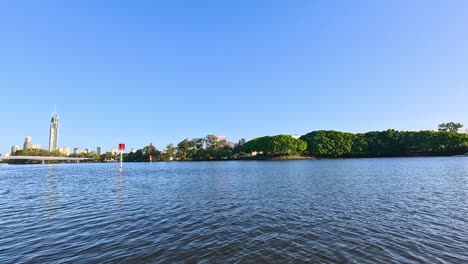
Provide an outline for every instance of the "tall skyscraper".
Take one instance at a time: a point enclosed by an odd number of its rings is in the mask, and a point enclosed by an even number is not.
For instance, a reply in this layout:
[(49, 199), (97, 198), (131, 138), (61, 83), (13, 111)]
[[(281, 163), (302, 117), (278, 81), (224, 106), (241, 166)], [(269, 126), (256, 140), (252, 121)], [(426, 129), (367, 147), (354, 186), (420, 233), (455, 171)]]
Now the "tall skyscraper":
[(98, 146), (97, 149), (97, 155), (102, 155), (103, 153), (102, 154), (103, 150), (102, 146)]
[(51, 119), (50, 127), (49, 146), (49, 151), (55, 151), (57, 148), (58, 138), (59, 120), (57, 114), (54, 113), (54, 114)]
[(24, 146), (23, 144), (23, 149), (30, 149), (32, 146), (32, 138), (29, 136), (28, 135), (25, 139)]

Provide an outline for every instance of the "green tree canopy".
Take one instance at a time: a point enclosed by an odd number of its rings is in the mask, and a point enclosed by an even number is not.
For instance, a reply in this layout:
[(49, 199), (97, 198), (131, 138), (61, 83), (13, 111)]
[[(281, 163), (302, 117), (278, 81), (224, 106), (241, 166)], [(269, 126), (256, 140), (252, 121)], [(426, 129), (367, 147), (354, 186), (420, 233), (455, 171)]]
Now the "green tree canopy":
[(444, 131), (457, 132), (458, 130), (459, 129), (463, 127), (463, 124), (459, 123), (451, 122), (447, 122), (449, 123), (443, 123), (439, 124), (438, 129), (440, 131)]
[(293, 137), (289, 135), (278, 135), (276, 136), (267, 136), (256, 138), (245, 143), (244, 146), (244, 151), (249, 152), (262, 152), (266, 155), (286, 155), (299, 154), (305, 151), (307, 147), (307, 143), (302, 140)]
[(385, 157), (408, 156), (447, 155), (456, 155), (468, 152), (468, 135), (443, 131), (399, 131), (390, 129), (385, 131), (374, 131), (361, 134), (354, 134), (335, 131), (313, 131), (301, 137), (308, 145), (307, 151), (311, 155), (319, 157)]
[(311, 132), (299, 138), (307, 143), (307, 150), (309, 154), (317, 156), (332, 157), (336, 157), (350, 154), (352, 149), (354, 139), (356, 138), (354, 134), (348, 133), (335, 131), (331, 130), (327, 131), (323, 130)]

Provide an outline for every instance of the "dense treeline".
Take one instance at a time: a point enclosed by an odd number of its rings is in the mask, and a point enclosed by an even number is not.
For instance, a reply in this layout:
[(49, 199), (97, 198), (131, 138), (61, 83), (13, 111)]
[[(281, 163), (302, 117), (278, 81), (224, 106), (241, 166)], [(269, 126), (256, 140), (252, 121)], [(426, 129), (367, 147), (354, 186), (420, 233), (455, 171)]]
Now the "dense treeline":
[[(258, 137), (247, 142), (243, 139), (236, 143), (228, 142), (213, 135), (208, 135), (202, 138), (184, 139), (176, 145), (168, 144), (165, 149), (161, 151), (151, 144), (135, 152), (126, 153), (122, 156), (124, 161), (133, 162), (177, 160), (181, 161), (204, 160), (266, 159), (273, 157), (298, 156), (311, 156), (319, 158), (378, 157), (423, 156), (448, 156), (468, 153), (468, 135), (455, 132), (464, 125), (451, 122), (439, 125), (439, 131), (399, 131), (390, 129), (385, 131), (377, 131), (357, 134), (328, 130), (313, 131), (298, 138), (288, 135), (282, 135)], [(100, 156), (95, 153), (72, 155), (78, 157), (88, 157), (98, 162), (111, 161), (116, 161), (120, 160), (120, 155), (109, 152)], [(46, 150), (28, 149), (19, 151), (14, 155), (47, 156), (62, 156), (58, 151), (50, 152)]]
[(243, 147), (245, 143), (245, 140), (241, 140), (237, 143), (230, 143), (223, 140), (219, 140), (215, 135), (208, 135), (203, 138), (184, 139), (175, 146), (172, 144), (167, 145), (163, 151), (158, 150), (151, 144), (133, 153), (129, 153), (124, 156), (124, 161), (134, 161), (138, 162), (143, 161), (150, 161), (150, 156), (153, 161), (178, 160), (182, 161), (197, 160), (225, 160), (242, 158), (247, 156)]
[(50, 151), (42, 149), (35, 149), (29, 148), (31, 149), (24, 149), (18, 150), (12, 155), (23, 156), (64, 156), (58, 150), (54, 151)]
[(149, 161), (151, 156), (153, 161), (178, 160), (182, 161), (199, 160), (222, 160), (245, 159), (249, 159), (252, 153), (257, 157), (271, 157), (282, 156), (299, 155), (303, 154), (306, 149), (307, 145), (304, 141), (300, 140), (288, 135), (267, 136), (254, 139), (248, 142), (243, 139), (236, 143), (232, 143), (224, 141), (213, 135), (209, 135), (203, 138), (185, 139), (175, 146), (170, 144), (162, 151), (158, 150), (151, 144), (133, 153), (129, 153), (124, 156), (124, 161)]
[(380, 132), (373, 132), (354, 134), (335, 131), (313, 131), (299, 138), (308, 143), (307, 154), (319, 157), (333, 158), (336, 157), (385, 157), (408, 156), (445, 156), (463, 154), (468, 152), (468, 135), (449, 131), (398, 131), (392, 129)]
[(243, 139), (234, 144), (218, 140), (216, 136), (209, 135), (204, 138), (185, 139), (176, 145), (169, 144), (163, 151), (159, 151), (151, 144), (133, 153), (129, 153), (124, 156), (124, 161), (149, 161), (151, 155), (153, 161), (176, 160), (220, 160), (243, 159), (259, 159), (282, 156), (311, 156), (319, 158), (375, 157), (424, 156), (447, 156), (468, 153), (468, 135), (457, 133), (453, 131), (400, 131), (389, 129), (390, 130), (355, 134), (345, 132), (320, 130), (311, 132), (297, 139), (289, 135), (266, 136), (253, 139), (247, 142)]
[[(11, 155), (18, 156), (45, 156), (62, 157), (64, 156), (59, 150), (51, 151), (43, 149), (35, 149), (29, 148), (31, 149), (24, 149), (18, 150)], [(83, 162), (101, 162), (105, 160), (105, 155), (98, 155), (95, 153), (81, 153), (79, 154), (73, 154), (69, 156), (71, 157), (90, 158), (90, 160), (80, 161)], [(28, 164), (41, 163), (41, 161), (35, 160), (9, 160), (8, 163), (15, 164)], [(47, 163), (60, 163), (65, 161), (44, 161)]]

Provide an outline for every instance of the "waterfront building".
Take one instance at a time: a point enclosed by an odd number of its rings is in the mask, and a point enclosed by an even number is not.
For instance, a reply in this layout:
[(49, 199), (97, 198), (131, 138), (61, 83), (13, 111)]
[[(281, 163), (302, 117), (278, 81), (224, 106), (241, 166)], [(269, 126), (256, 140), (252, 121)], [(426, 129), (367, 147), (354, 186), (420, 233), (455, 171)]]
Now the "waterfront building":
[(84, 150), (84, 153), (88, 154), (91, 153), (90, 148), (89, 150), (88, 148)]
[(28, 135), (25, 139), (23, 147), (23, 149), (30, 149), (32, 146), (32, 138), (29, 136)]
[(49, 142), (49, 151), (55, 151), (57, 148), (58, 138), (59, 120), (57, 114), (54, 113), (54, 114), (51, 119), (50, 127)]
[(98, 146), (97, 149), (96, 153), (97, 151), (97, 155), (102, 155), (103, 154), (103, 150), (102, 146)]
[(41, 145), (39, 144), (33, 144), (31, 147), (31, 149), (41, 149)]
[(20, 146), (16, 145), (13, 145), (11, 148), (11, 154), (13, 154), (17, 152), (19, 150), (21, 150)]
[(136, 148), (132, 148), (131, 151), (131, 153), (136, 153), (137, 151), (137, 149)]
[(74, 148), (73, 153), (73, 154), (77, 155), (75, 154), (79, 154), (79, 148)]
[(70, 156), (70, 148), (68, 147), (62, 147), (58, 149), (59, 153), (60, 153), (65, 156)]
[(111, 152), (112, 155), (116, 155), (118, 151), (116, 150), (118, 149), (112, 149)]

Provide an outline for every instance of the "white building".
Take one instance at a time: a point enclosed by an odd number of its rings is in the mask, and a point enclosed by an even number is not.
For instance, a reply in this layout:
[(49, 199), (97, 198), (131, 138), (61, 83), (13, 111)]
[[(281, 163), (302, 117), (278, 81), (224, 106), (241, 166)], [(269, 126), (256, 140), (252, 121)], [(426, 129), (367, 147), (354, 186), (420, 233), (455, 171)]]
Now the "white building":
[(31, 147), (31, 149), (41, 149), (41, 145), (39, 144), (33, 144)]
[(98, 155), (102, 155), (103, 154), (103, 150), (102, 146), (98, 146), (100, 147), (97, 147), (97, 153)]
[(70, 148), (68, 147), (62, 147), (58, 149), (59, 153), (60, 153), (65, 156), (70, 156), (71, 152)]
[(13, 154), (17, 152), (19, 150), (21, 150), (20, 146), (16, 145), (13, 145), (11, 148), (11, 154)]

